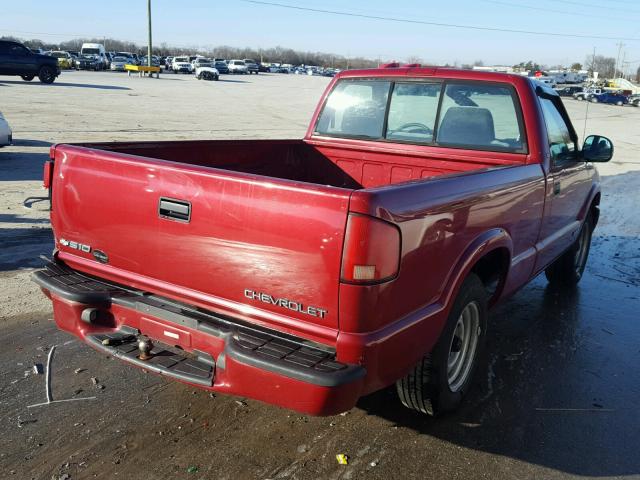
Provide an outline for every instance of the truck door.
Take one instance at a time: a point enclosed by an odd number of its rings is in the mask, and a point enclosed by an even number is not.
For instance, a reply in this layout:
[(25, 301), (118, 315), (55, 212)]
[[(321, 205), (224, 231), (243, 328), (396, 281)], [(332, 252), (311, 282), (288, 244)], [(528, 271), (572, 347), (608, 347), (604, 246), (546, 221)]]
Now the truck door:
[(591, 185), (585, 162), (581, 160), (577, 144), (578, 139), (559, 96), (539, 93), (539, 100), (547, 128), (550, 158), (550, 169), (547, 179), (545, 208), (538, 248), (539, 249), (536, 272), (545, 267), (566, 250), (574, 242), (580, 226), (578, 217)]
[(37, 62), (32, 56), (34, 55), (25, 47), (18, 44), (8, 43), (3, 46), (0, 55), (2, 55), (2, 73), (10, 75), (37, 75)]

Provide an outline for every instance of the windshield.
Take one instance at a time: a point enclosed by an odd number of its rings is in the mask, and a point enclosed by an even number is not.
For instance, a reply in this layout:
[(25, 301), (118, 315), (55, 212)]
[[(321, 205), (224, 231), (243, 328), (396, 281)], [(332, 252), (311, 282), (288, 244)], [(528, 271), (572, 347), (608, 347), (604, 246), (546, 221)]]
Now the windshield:
[(253, 60), (249, 59), (245, 59), (244, 61), (245, 63), (249, 63), (253, 64), (256, 62)]
[(234, 61), (233, 64), (236, 65), (244, 65), (244, 62), (242, 61)]
[(177, 57), (173, 60), (176, 62), (189, 62), (188, 57)]
[(65, 58), (68, 56), (65, 53), (61, 52), (54, 52), (50, 55), (56, 58)]
[(112, 60), (115, 62), (126, 62), (127, 60), (126, 58), (122, 57), (116, 57)]
[(82, 54), (85, 55), (95, 55), (100, 54), (100, 49), (96, 48), (83, 48), (82, 50)]

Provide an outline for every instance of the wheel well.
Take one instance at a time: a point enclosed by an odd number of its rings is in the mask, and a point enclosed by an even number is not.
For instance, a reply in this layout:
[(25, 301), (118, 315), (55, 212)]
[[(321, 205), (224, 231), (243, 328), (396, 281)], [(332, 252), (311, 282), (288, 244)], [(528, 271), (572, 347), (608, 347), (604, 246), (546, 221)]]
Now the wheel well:
[(601, 197), (601, 193), (597, 193), (592, 202), (590, 206), (589, 211), (591, 213), (592, 219), (592, 228), (593, 230), (596, 226), (598, 222), (600, 213), (599, 206)]
[(510, 254), (508, 248), (498, 248), (489, 252), (479, 259), (473, 267), (471, 271), (478, 276), (484, 285), (489, 297), (489, 305), (493, 304), (499, 295), (504, 285), (509, 265)]

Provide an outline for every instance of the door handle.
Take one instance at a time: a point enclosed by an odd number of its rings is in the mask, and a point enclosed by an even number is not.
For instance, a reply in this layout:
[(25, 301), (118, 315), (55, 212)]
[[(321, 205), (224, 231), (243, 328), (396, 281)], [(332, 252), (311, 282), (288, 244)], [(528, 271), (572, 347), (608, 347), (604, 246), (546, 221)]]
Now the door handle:
[(188, 223), (190, 222), (191, 208), (190, 202), (182, 200), (178, 200), (164, 197), (159, 198), (158, 213), (161, 218), (176, 220)]
[(560, 181), (555, 181), (553, 184), (553, 193), (554, 195), (558, 195), (561, 191), (561, 185)]

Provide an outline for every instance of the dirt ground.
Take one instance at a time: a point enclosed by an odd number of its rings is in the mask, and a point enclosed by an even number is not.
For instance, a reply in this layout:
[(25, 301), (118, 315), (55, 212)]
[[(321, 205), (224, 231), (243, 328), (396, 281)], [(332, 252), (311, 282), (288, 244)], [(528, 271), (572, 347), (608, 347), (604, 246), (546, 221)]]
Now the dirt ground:
[[(309, 417), (246, 399), (208, 394), (135, 369), (99, 354), (55, 328), (49, 302), (28, 278), (52, 249), (46, 194), (41, 187), (42, 166), (52, 142), (122, 140), (301, 137), (328, 79), (295, 75), (223, 76), (220, 82), (201, 82), (188, 75), (165, 75), (156, 80), (109, 72), (67, 72), (51, 86), (0, 76), (0, 108), (14, 130), (14, 146), (0, 149), (0, 365), (0, 478), (43, 479), (123, 478), (128, 479), (233, 479), (546, 478), (640, 478), (640, 324), (638, 320), (640, 289), (640, 109), (565, 101), (577, 131), (608, 135), (617, 147), (613, 162), (599, 167), (603, 180), (602, 216), (594, 238), (586, 275), (576, 292), (559, 294), (549, 290), (541, 277), (492, 312), (486, 365), (468, 401), (457, 414), (434, 420), (403, 409), (391, 388), (362, 399), (356, 408), (346, 414), (324, 418)], [(48, 350), (58, 345), (52, 362), (54, 399), (86, 399), (28, 408), (45, 400), (44, 375), (33, 373), (33, 364), (45, 364)], [(338, 465), (334, 456), (340, 452), (349, 456), (349, 465)]]

